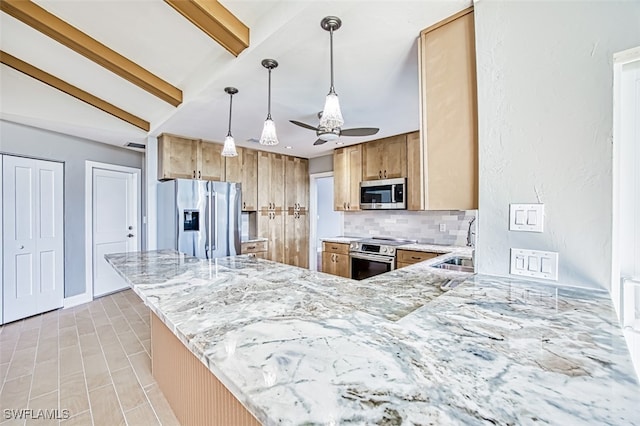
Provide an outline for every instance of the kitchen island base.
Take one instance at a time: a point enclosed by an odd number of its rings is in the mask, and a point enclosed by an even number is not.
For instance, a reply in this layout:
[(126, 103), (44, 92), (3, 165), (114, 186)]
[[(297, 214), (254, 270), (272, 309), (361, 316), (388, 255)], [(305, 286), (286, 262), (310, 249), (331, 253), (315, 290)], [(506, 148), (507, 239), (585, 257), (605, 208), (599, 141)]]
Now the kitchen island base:
[(256, 419), (211, 372), (165, 325), (155, 314), (151, 313), (152, 373), (166, 399), (169, 403), (176, 417), (182, 425), (233, 425), (246, 426), (261, 425)]

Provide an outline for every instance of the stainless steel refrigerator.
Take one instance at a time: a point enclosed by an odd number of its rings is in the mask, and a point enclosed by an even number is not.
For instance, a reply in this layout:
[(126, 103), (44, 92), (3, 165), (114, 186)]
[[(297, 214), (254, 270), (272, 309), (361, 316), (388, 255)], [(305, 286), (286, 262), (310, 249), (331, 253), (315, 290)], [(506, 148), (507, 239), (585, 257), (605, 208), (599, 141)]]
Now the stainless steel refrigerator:
[(158, 232), (158, 249), (172, 248), (189, 255), (205, 259), (209, 259), (240, 254), (241, 200), (241, 185), (237, 183), (176, 179), (159, 184), (157, 196), (158, 208), (157, 216)]

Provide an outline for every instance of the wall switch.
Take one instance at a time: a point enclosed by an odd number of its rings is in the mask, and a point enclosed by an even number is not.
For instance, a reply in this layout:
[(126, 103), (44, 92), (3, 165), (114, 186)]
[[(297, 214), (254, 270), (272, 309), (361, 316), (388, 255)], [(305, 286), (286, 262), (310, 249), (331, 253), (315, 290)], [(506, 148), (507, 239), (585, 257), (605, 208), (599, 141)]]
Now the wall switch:
[(446, 224), (442, 223), (440, 224), (439, 225), (439, 231), (442, 232), (446, 232)]
[(509, 230), (516, 231), (539, 232), (543, 232), (544, 212), (544, 204), (510, 204), (509, 226)]
[(510, 254), (511, 258), (510, 265), (510, 274), (538, 278), (553, 280), (558, 281), (558, 252), (550, 252), (529, 250), (512, 248)]

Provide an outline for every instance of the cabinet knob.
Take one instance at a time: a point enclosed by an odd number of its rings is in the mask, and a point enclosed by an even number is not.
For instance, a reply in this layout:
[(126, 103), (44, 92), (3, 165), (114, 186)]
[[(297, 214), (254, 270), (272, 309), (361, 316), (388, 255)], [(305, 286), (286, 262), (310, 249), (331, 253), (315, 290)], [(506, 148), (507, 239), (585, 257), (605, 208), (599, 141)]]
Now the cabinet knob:
[(246, 209), (246, 202), (243, 202), (243, 209)]
[(193, 177), (195, 180), (196, 176), (196, 172), (194, 169), (193, 173)]
[(347, 203), (345, 201), (344, 206), (345, 211), (347, 207)]
[(384, 178), (387, 178), (387, 172), (385, 169), (383, 174), (384, 176)]
[(382, 171), (379, 171), (379, 177), (381, 180), (382, 176)]
[(200, 180), (201, 176), (201, 171), (198, 171), (198, 177)]
[(347, 203), (347, 209), (350, 209), (350, 203)]

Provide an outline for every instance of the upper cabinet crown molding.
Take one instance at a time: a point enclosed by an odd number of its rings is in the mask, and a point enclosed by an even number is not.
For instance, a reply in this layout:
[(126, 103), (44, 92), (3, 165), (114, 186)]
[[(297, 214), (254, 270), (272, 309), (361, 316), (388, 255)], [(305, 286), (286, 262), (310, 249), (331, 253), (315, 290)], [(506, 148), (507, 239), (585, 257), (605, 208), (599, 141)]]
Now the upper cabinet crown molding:
[(164, 101), (174, 106), (182, 104), (182, 91), (148, 71), (144, 68), (101, 43), (29, 0), (1, 0), (0, 5), (0, 10), (30, 26), (58, 42), (80, 54)]
[(245, 49), (249, 46), (249, 28), (244, 24), (220, 3), (215, 0), (166, 0), (164, 1), (235, 56), (237, 56)]

